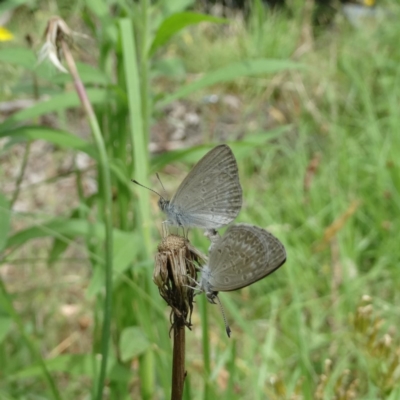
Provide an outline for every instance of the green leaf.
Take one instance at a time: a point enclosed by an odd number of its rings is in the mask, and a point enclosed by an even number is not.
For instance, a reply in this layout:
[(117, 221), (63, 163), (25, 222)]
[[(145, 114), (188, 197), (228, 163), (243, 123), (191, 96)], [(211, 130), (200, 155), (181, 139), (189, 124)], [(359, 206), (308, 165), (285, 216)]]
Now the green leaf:
[(7, 242), (7, 238), (10, 228), (10, 206), (8, 200), (0, 192), (0, 252), (2, 251), (5, 246)]
[[(92, 354), (65, 354), (45, 361), (47, 369), (51, 372), (62, 372), (67, 373), (72, 376), (94, 376), (94, 372), (93, 370), (98, 360), (95, 360)], [(41, 375), (43, 371), (39, 365), (31, 365), (8, 377), (10, 379), (14, 379), (29, 378)]]
[(82, 139), (75, 135), (62, 131), (44, 127), (36, 126), (26, 126), (12, 130), (8, 130), (0, 131), (0, 138), (8, 136), (13, 139), (40, 140), (44, 140), (64, 148), (82, 151), (86, 153), (94, 159), (98, 159), (97, 153), (92, 144)]
[(153, 79), (158, 76), (168, 77), (173, 78), (184, 78), (186, 72), (184, 64), (182, 59), (178, 58), (164, 58), (153, 63), (152, 74)]
[[(79, 219), (63, 219), (59, 218), (42, 224), (29, 227), (18, 232), (9, 238), (7, 244), (7, 248), (16, 248), (21, 246), (30, 240), (37, 238), (48, 237), (52, 237), (67, 245), (72, 242), (71, 238), (80, 237), (84, 237), (91, 241), (104, 241), (105, 235), (104, 224), (100, 223), (89, 223), (88, 221)], [(138, 232), (127, 232), (116, 229), (113, 229), (113, 242), (114, 250), (113, 254), (114, 280), (130, 266), (132, 262), (136, 257), (139, 249), (134, 244), (139, 242)], [(100, 263), (104, 262), (101, 254), (91, 255), (97, 258)], [(95, 294), (101, 287), (96, 286), (95, 291), (92, 287), (93, 294)], [(101, 281), (102, 286), (105, 282)]]
[(22, 5), (26, 6), (29, 5), (30, 2), (25, 0), (13, 0), (11, 1), (4, 1), (0, 2), (0, 15), (9, 10), (12, 10)]
[(176, 0), (172, 1), (165, 1), (163, 5), (162, 4), (163, 13), (168, 16), (182, 11), (193, 5), (195, 2), (195, 0)]
[[(54, 238), (52, 246), (49, 253), (48, 263), (50, 267), (55, 261), (57, 261), (60, 257), (65, 251), (67, 249), (70, 242), (73, 238), (72, 237), (68, 237), (68, 235), (65, 235), (65, 236), (67, 240), (61, 240), (58, 238)], [(70, 215), (70, 219), (75, 219), (79, 218), (79, 209), (74, 209)]]
[[(56, 95), (47, 101), (43, 101), (29, 108), (20, 111), (14, 114), (0, 125), (0, 133), (7, 129), (27, 120), (39, 117), (49, 113), (66, 109), (80, 106), (80, 101), (75, 91)], [(88, 89), (87, 94), (92, 105), (106, 103), (110, 97), (110, 91), (105, 89)]]
[(22, 143), (26, 143), (27, 139), (22, 137), (17, 137), (15, 138), (10, 138), (3, 146), (0, 150), (0, 157), (9, 152), (12, 147), (16, 145), (18, 145)]
[[(93, 378), (96, 374), (100, 365), (100, 360), (92, 354), (64, 354), (45, 361), (47, 369), (51, 372), (60, 372), (65, 373), (71, 376), (79, 377), (86, 376)], [(115, 381), (126, 382), (130, 376), (130, 371), (115, 361), (110, 360), (107, 374), (110, 380)], [(36, 365), (31, 365), (8, 377), (11, 380), (36, 377), (42, 375), (42, 370), (40, 366)]]
[(176, 13), (165, 19), (162, 23), (158, 29), (152, 44), (149, 51), (149, 56), (153, 55), (157, 49), (163, 45), (176, 33), (186, 27), (190, 25), (197, 24), (201, 22), (226, 23), (229, 22), (225, 19), (219, 18), (207, 15), (197, 13), (187, 12), (183, 12), (181, 13)]
[(36, 65), (37, 60), (33, 51), (29, 49), (25, 48), (17, 48), (14, 47), (10, 48), (0, 49), (0, 61), (7, 63), (21, 66), (30, 70), (34, 70)]
[[(48, 262), (49, 266), (51, 265), (60, 258), (60, 257), (65, 251), (68, 247), (68, 242), (55, 238), (52, 245), (51, 249), (49, 253), (49, 257)], [(73, 238), (69, 238), (70, 240)]]
[[(64, 148), (68, 149), (81, 151), (87, 154), (98, 162), (98, 153), (93, 145), (78, 137), (67, 132), (57, 130), (49, 128), (37, 126), (25, 126), (12, 130), (6, 130), (2, 132), (0, 130), (0, 138), (9, 136), (13, 142), (19, 142), (25, 140), (44, 140)], [(130, 177), (126, 176), (126, 171), (119, 165), (117, 160), (115, 160), (110, 162), (110, 169), (116, 179), (126, 186), (127, 190), (131, 190)]]
[(97, 223), (89, 224), (87, 221), (78, 219), (70, 220), (59, 218), (38, 225), (34, 225), (25, 229), (19, 231), (10, 237), (7, 243), (7, 248), (20, 247), (28, 241), (32, 239), (46, 237), (53, 237), (70, 242), (66, 236), (85, 236), (90, 235), (99, 240), (104, 240), (104, 229), (103, 224)]
[[(194, 160), (198, 160), (215, 146), (211, 144), (209, 145), (203, 145), (181, 150), (170, 151), (153, 157), (151, 161), (151, 174), (158, 172), (168, 165), (174, 162), (191, 162)], [(250, 135), (246, 135), (244, 139), (239, 142), (226, 142), (234, 150), (235, 156), (238, 160), (248, 155), (254, 148), (264, 144), (268, 141), (279, 137), (290, 129), (290, 125), (278, 127), (269, 131), (263, 131)]]
[(132, 326), (124, 329), (121, 334), (119, 345), (119, 350), (121, 357), (121, 361), (125, 362), (129, 361), (137, 357), (145, 352), (150, 347), (150, 343), (142, 328), (136, 326)]
[(101, 19), (104, 18), (110, 17), (110, 12), (109, 7), (107, 3), (101, 0), (86, 0), (85, 2), (85, 6), (92, 11), (95, 15)]
[(11, 329), (12, 323), (12, 318), (11, 318), (7, 316), (0, 316), (0, 345)]
[(127, 189), (130, 190), (132, 189), (131, 179), (133, 179), (131, 177), (127, 176), (127, 172), (125, 167), (124, 169), (120, 164), (120, 160), (111, 160), (110, 163), (110, 169), (113, 174), (120, 182), (124, 184)]
[[(110, 82), (109, 78), (100, 70), (90, 65), (82, 63), (77, 63), (77, 67), (79, 75), (82, 81), (85, 85), (88, 84), (108, 85)], [(52, 83), (62, 85), (66, 83), (72, 82), (72, 78), (69, 74), (61, 73), (51, 78)]]
[[(68, 149), (81, 151), (87, 154), (98, 162), (98, 154), (94, 146), (90, 143), (70, 133), (54, 129), (38, 126), (25, 126), (17, 129), (0, 131), (0, 138), (5, 137), (10, 137), (12, 141), (17, 143), (26, 140), (44, 140), (64, 148)], [(118, 160), (112, 160), (110, 163), (110, 169), (113, 174), (120, 182), (126, 186), (128, 190), (131, 190), (130, 177), (126, 176), (126, 171), (119, 165)]]
[(290, 69), (296, 69), (303, 68), (303, 65), (292, 61), (271, 59), (259, 59), (232, 63), (215, 71), (204, 74), (203, 77), (194, 82), (187, 84), (171, 95), (164, 98), (157, 105), (157, 107), (161, 108), (174, 101), (206, 87), (224, 82), (232, 81), (241, 77), (262, 75), (275, 73)]

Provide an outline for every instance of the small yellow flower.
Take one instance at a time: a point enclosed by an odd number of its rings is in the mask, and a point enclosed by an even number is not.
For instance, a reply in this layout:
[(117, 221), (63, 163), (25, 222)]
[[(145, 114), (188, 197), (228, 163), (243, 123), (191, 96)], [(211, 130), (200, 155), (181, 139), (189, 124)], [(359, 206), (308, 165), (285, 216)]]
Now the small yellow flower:
[(0, 42), (3, 41), (9, 41), (13, 39), (13, 34), (5, 28), (0, 26)]

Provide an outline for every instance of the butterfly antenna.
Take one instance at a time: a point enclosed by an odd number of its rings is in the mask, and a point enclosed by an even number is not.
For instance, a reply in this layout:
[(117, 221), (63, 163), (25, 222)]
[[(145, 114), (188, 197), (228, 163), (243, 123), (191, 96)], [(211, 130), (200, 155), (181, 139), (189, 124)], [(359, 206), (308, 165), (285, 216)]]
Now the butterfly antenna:
[(226, 332), (229, 338), (230, 338), (231, 330), (227, 322), (224, 310), (221, 302), (218, 296), (216, 294), (214, 298), (217, 300), (217, 301), (220, 307), (221, 311), (223, 317), (226, 330)]
[(147, 187), (141, 184), (135, 180), (130, 180), (134, 183), (151, 191), (159, 196), (159, 197), (164, 199), (164, 197), (159, 194), (159, 193), (154, 190)]
[(160, 183), (162, 188), (165, 195), (167, 195), (167, 193), (163, 184), (157, 172), (156, 175), (156, 176)]

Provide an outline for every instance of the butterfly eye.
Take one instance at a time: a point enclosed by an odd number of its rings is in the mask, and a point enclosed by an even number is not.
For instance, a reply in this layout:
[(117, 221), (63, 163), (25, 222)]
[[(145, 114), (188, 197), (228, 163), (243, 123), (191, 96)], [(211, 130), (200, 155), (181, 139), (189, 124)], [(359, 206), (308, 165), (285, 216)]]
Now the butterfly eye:
[(160, 197), (158, 201), (158, 205), (161, 210), (164, 211), (167, 201), (164, 198)]

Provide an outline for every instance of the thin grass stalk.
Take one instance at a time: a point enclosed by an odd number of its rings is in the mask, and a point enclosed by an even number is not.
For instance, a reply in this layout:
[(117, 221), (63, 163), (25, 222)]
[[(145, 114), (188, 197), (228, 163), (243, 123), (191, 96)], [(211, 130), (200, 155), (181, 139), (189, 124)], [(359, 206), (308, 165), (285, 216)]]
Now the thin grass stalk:
[(105, 286), (104, 317), (102, 330), (101, 347), (101, 352), (102, 356), (101, 363), (100, 372), (97, 384), (96, 400), (101, 400), (103, 396), (103, 390), (106, 374), (109, 348), (112, 308), (112, 261), (113, 253), (112, 230), (112, 200), (111, 181), (108, 158), (105, 145), (99, 125), (83, 84), (78, 73), (75, 62), (70, 52), (68, 44), (63, 40), (61, 43), (66, 62), (73, 78), (75, 87), (89, 121), (93, 136), (99, 155), (99, 179), (101, 183), (100, 187), (103, 200), (103, 215), (105, 227)]
[(10, 208), (12, 209), (18, 197), (20, 190), (20, 186), (24, 176), (29, 157), (31, 144), (31, 143), (30, 139), (26, 144), (26, 145), (23, 157), (21, 168), (16, 181), (16, 187), (11, 200), (10, 204)]
[[(149, 13), (149, 0), (142, 0), (141, 2), (142, 26), (140, 52), (140, 66), (141, 78), (140, 82), (142, 102), (143, 132), (149, 133), (150, 129), (149, 122), (150, 124), (150, 107), (149, 100), (150, 102), (149, 89), (149, 60), (148, 56), (149, 50), (149, 21), (148, 17)], [(148, 135), (146, 134), (143, 139), (144, 139), (146, 148), (148, 148)]]
[(228, 366), (229, 375), (228, 388), (227, 386), (225, 398), (228, 400), (233, 399), (235, 396), (235, 391), (234, 393), (235, 388), (236, 376), (236, 364), (235, 366), (236, 358), (236, 340), (233, 340), (230, 349), (230, 356), (229, 358), (227, 368)]
[[(127, 18), (120, 20), (120, 26), (124, 59), (124, 63), (129, 110), (131, 140), (132, 146), (132, 157), (134, 166), (135, 178), (142, 183), (146, 184), (148, 175), (149, 167), (147, 144), (147, 137), (148, 133), (144, 128), (149, 125), (145, 122), (146, 116), (143, 112), (143, 103), (148, 101), (148, 93), (141, 93), (141, 77), (139, 73), (137, 54), (135, 43), (135, 36), (131, 20)], [(139, 194), (136, 225), (139, 226), (138, 222), (141, 222), (141, 229), (144, 245), (143, 257), (150, 260), (152, 251), (150, 230), (151, 222), (149, 204), (149, 192), (143, 189)], [(150, 350), (140, 357), (140, 371), (142, 398), (147, 399), (152, 398), (155, 385), (154, 382), (154, 359), (153, 352)], [(148, 307), (146, 303), (140, 303), (141, 312), (138, 318), (146, 330), (155, 340), (154, 327), (152, 323), (152, 309)], [(150, 268), (146, 276), (146, 291), (155, 293), (153, 282)], [(143, 31), (143, 36), (147, 33)]]
[[(32, 357), (37, 363), (50, 388), (53, 398), (57, 400), (62, 400), (61, 396), (53, 379), (49, 372), (43, 359), (40, 353), (37, 349), (34, 343), (28, 335), (26, 334), (22, 320), (12, 305), (12, 301), (2, 280), (0, 279), (0, 303), (11, 317), (16, 324), (20, 333), (28, 348), (30, 352)], [(3, 301), (1, 301), (2, 297)]]
[(206, 400), (211, 398), (211, 389), (210, 385), (211, 367), (210, 358), (209, 337), (208, 333), (209, 327), (207, 309), (207, 303), (204, 295), (198, 300), (201, 317), (202, 333), (203, 360), (205, 376), (204, 396), (202, 397)]
[(286, 268), (287, 274), (289, 278), (289, 283), (295, 304), (297, 305), (296, 309), (296, 314), (294, 323), (298, 324), (297, 325), (297, 335), (299, 344), (300, 356), (302, 371), (304, 376), (308, 376), (303, 385), (304, 390), (304, 394), (306, 398), (312, 398), (311, 387), (311, 378), (313, 369), (310, 361), (308, 357), (309, 351), (308, 339), (301, 306), (303, 303), (299, 289), (298, 281), (294, 275), (292, 268)]
[[(20, 186), (25, 173), (26, 168), (29, 157), (31, 145), (31, 139), (26, 144), (21, 167), (19, 174), (16, 181), (16, 187), (12, 199), (10, 203), (10, 208), (11, 210), (18, 197), (20, 190)], [(35, 100), (39, 100), (39, 94), (38, 83), (36, 73), (32, 72), (31, 76), (32, 78), (32, 82), (33, 96)], [(26, 38), (27, 45), (33, 50), (33, 45), (31, 36), (27, 34)]]

